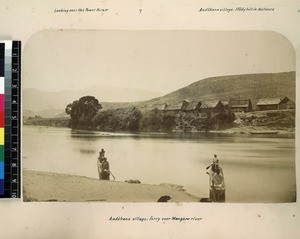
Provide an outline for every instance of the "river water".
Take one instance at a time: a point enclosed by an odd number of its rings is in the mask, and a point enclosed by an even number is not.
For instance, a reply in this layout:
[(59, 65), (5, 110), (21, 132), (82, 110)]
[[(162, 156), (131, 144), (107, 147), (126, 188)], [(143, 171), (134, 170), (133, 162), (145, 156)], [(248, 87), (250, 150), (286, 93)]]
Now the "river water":
[(122, 181), (130, 179), (137, 179), (146, 184), (156, 184), (167, 183), (181, 185), (191, 194), (200, 197), (208, 197), (208, 176), (205, 169), (211, 162), (214, 153), (218, 154), (225, 178), (226, 188), (226, 202), (288, 202), (295, 201), (296, 182), (295, 165), (295, 138), (262, 137), (247, 135), (191, 134), (176, 134), (172, 135), (156, 134), (129, 134), (74, 130), (69, 129), (39, 126), (23, 126), (23, 169), (71, 174), (99, 178), (96, 164), (99, 151), (104, 148), (109, 162), (111, 170), (117, 181)]

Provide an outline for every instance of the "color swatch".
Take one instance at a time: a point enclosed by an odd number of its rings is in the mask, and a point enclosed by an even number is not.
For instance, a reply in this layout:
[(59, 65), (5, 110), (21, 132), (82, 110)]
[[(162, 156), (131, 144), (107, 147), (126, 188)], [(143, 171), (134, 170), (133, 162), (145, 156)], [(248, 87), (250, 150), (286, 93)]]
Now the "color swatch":
[(20, 198), (20, 120), (20, 98), (21, 54), (21, 42), (17, 41), (4, 41), (0, 43), (0, 198)]
[(0, 43), (0, 195), (4, 195), (4, 84), (5, 60), (5, 45), (4, 43)]

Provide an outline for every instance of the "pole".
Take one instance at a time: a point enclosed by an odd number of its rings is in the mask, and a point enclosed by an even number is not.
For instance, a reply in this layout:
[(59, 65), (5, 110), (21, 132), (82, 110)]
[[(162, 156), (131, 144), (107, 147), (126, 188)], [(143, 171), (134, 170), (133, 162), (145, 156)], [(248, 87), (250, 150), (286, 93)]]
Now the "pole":
[(112, 176), (115, 182), (115, 177), (110, 170), (109, 172)]
[(206, 171), (207, 170), (212, 166), (210, 165), (206, 167)]

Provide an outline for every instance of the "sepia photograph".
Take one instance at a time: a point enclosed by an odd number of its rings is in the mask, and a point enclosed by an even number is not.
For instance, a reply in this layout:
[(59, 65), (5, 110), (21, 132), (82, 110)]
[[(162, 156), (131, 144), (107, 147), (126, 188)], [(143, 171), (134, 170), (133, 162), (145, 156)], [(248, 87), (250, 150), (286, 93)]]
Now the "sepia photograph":
[(43, 30), (33, 35), (26, 43), (23, 53), (23, 141), (22, 145), (23, 191), (23, 202), (128, 202), (209, 203), (296, 203), (295, 123), (296, 83), (296, 55), (294, 47), (286, 37), (273, 31), (221, 31), (179, 30)]

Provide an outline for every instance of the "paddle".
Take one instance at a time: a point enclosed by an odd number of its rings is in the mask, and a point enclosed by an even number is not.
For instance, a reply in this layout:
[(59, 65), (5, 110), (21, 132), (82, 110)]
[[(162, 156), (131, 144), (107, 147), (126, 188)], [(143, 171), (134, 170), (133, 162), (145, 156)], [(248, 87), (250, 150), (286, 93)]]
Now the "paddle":
[(109, 172), (113, 178), (115, 182), (115, 176), (113, 175), (111, 171), (109, 171)]

